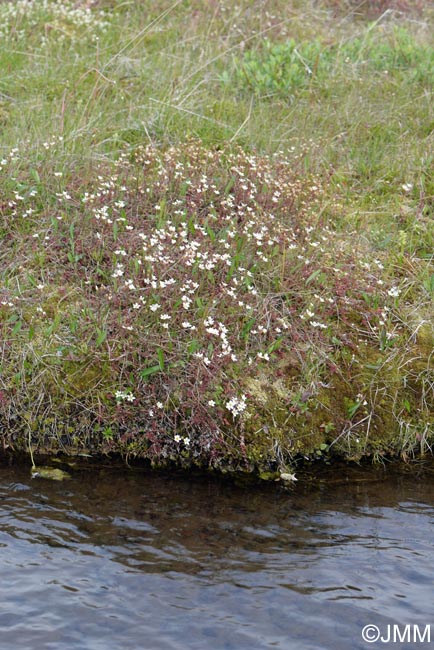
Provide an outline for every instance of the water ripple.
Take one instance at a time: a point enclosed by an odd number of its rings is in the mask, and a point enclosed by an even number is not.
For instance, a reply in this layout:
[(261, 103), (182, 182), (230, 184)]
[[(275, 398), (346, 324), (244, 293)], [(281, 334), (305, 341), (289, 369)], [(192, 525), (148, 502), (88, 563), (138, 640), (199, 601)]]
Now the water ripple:
[(31, 481), (24, 472), (3, 468), (0, 483), (0, 636), (4, 650), (100, 650), (135, 649), (146, 646), (157, 650), (273, 648), (292, 649), (365, 648), (359, 633), (365, 624), (430, 623), (433, 575), (431, 559), (433, 555), (434, 490), (419, 480), (384, 478), (380, 492), (377, 478), (349, 486), (347, 481), (298, 487), (291, 493), (270, 489), (241, 488), (210, 481), (190, 481), (137, 474), (81, 473), (64, 485), (41, 480)]

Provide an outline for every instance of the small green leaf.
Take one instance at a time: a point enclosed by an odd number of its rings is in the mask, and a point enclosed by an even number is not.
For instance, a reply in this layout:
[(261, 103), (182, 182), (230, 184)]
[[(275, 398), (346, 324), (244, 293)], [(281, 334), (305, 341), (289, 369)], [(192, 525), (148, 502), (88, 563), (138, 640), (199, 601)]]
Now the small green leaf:
[(247, 323), (245, 323), (242, 329), (241, 336), (245, 341), (248, 337), (249, 333), (256, 321), (256, 319), (255, 318), (251, 318)]
[(140, 372), (140, 376), (144, 379), (156, 373), (160, 372), (160, 367), (159, 365), (155, 365), (144, 369)]
[(17, 321), (12, 331), (12, 335), (14, 335), (18, 333), (21, 330), (22, 326), (22, 321)]
[(225, 195), (229, 194), (235, 183), (235, 177), (232, 176), (226, 186), (224, 190), (224, 195)]
[(163, 373), (165, 369), (164, 351), (161, 348), (158, 348), (157, 353), (158, 360), (159, 366), (159, 368)]
[(314, 280), (322, 273), (321, 269), (317, 269), (306, 279), (305, 284), (307, 285), (311, 283)]
[(194, 339), (188, 344), (188, 345), (187, 349), (189, 354), (194, 354), (199, 348), (199, 344), (198, 340)]
[(108, 426), (103, 429), (102, 434), (106, 441), (107, 440), (112, 440), (114, 435), (113, 432), (112, 428)]
[(31, 169), (30, 172), (30, 174), (34, 181), (38, 184), (40, 184), (40, 178), (38, 173), (37, 170), (33, 169)]
[(352, 419), (359, 409), (362, 403), (358, 402), (353, 402), (350, 400), (348, 400), (347, 410), (349, 418)]
[(97, 332), (98, 334), (96, 340), (96, 347), (98, 347), (106, 340), (107, 336), (107, 331), (105, 330), (101, 330), (98, 328), (97, 327)]
[(267, 354), (272, 354), (273, 352), (279, 348), (283, 340), (283, 338), (281, 337), (275, 341), (269, 346), (267, 352), (269, 353)]

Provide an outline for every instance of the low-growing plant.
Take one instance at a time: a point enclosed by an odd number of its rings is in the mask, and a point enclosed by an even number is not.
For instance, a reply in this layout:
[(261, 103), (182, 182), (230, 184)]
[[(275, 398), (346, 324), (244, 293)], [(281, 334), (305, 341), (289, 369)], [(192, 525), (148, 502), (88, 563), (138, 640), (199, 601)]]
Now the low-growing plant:
[[(150, 145), (95, 166), (84, 187), (79, 177), (70, 176), (58, 191), (58, 180), (39, 166), (40, 189), (21, 199), (17, 189), (2, 198), (2, 222), (12, 241), (22, 240), (20, 251), (4, 248), (1, 320), (3, 346), (1, 386), (5, 444), (18, 444), (23, 418), (11, 414), (26, 411), (25, 426), (31, 421), (33, 440), (41, 446), (86, 446), (138, 454), (159, 462), (170, 460), (217, 464), (232, 462), (247, 467), (270, 463), (277, 443), (285, 463), (292, 457), (354, 440), (367, 419), (390, 426), (405, 382), (397, 369), (395, 394), (381, 403), (369, 403), (368, 392), (383, 386), (382, 370), (390, 363), (396, 364), (395, 340), (405, 335), (405, 326), (394, 318), (402, 291), (362, 240), (334, 229), (332, 216), (319, 208), (326, 195), (320, 180), (303, 174), (286, 158), (257, 156), (232, 148), (209, 150), (195, 142), (161, 151)], [(407, 400), (406, 420), (429, 409), (427, 376), (421, 366)], [(13, 153), (3, 171), (21, 185), (26, 177), (19, 151)], [(48, 210), (39, 200), (39, 192), (50, 198)], [(381, 361), (365, 364), (374, 355)]]
[[(235, 75), (239, 84), (253, 90), (262, 96), (277, 96), (290, 102), (298, 91), (311, 88), (320, 88), (337, 78), (357, 79), (362, 73), (385, 73), (397, 77), (402, 84), (416, 82), (427, 87), (433, 86), (434, 78), (434, 48), (428, 45), (420, 45), (405, 28), (397, 27), (389, 31), (378, 32), (378, 28), (368, 27), (364, 35), (351, 38), (336, 44), (324, 43), (318, 40), (297, 43), (293, 38), (283, 42), (275, 42), (266, 38), (260, 46), (247, 50), (242, 58), (235, 58), (234, 63)], [(229, 74), (226, 70), (222, 78), (228, 84), (231, 80)]]

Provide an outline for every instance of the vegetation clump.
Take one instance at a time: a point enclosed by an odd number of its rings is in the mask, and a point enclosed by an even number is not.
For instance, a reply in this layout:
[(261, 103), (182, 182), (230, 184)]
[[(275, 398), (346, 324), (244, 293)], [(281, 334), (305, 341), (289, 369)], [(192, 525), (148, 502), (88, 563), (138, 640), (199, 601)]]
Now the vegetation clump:
[[(396, 358), (395, 346), (408, 335), (394, 313), (404, 285), (386, 276), (381, 259), (374, 259), (361, 238), (333, 229), (334, 214), (321, 209), (325, 194), (319, 178), (304, 177), (290, 159), (261, 157), (235, 150), (209, 150), (195, 142), (163, 151), (148, 146), (88, 171), (85, 188), (74, 176), (57, 188), (57, 172), (45, 174), (43, 166), (31, 173), (36, 186), (28, 185), (19, 167), (20, 155), (14, 151), (5, 166), (11, 177), (17, 164), (16, 188), (2, 208), (4, 230), (8, 235), (2, 302), (2, 403), (8, 443), (13, 445), (26, 425), (37, 439), (53, 447), (81, 445), (138, 454), (157, 460), (182, 458), (210, 463), (258, 464), (270, 462), (278, 448), (281, 461), (297, 454), (310, 455), (323, 445), (357, 440), (366, 424), (390, 437), (419, 405), (421, 372), (414, 377), (412, 392), (398, 414), (393, 407), (416, 360)], [(365, 453), (371, 442), (368, 434), (362, 443)]]
[[(264, 96), (277, 96), (289, 102), (293, 101), (297, 93), (304, 89), (329, 92), (336, 78), (340, 82), (342, 78), (357, 79), (362, 75), (391, 75), (399, 84), (408, 85), (417, 82), (426, 87), (432, 86), (434, 79), (434, 48), (429, 45), (419, 44), (408, 30), (398, 25), (388, 31), (372, 26), (361, 36), (356, 36), (341, 43), (323, 43), (318, 39), (297, 43), (295, 39), (291, 38), (283, 42), (275, 42), (265, 38), (260, 47), (249, 49), (245, 52), (242, 58), (236, 57), (234, 62), (235, 76), (240, 84)], [(228, 83), (232, 80), (227, 72), (223, 77)]]

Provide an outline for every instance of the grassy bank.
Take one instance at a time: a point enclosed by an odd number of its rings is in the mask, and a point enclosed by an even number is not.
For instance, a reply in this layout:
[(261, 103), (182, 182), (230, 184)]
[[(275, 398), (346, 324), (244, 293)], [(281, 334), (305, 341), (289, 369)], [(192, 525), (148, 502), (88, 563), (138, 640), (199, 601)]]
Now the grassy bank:
[(196, 2), (60, 3), (48, 1), (0, 3), (0, 64), (6, 72), (0, 83), (0, 275), (0, 322), (1, 336), (0, 415), (4, 449), (56, 451), (116, 452), (162, 462), (284, 473), (295, 458), (409, 456), (431, 452), (434, 436), (433, 97), (434, 68), (433, 15), (427, 3), (396, 2), (336, 3), (259, 2), (255, 3)]

